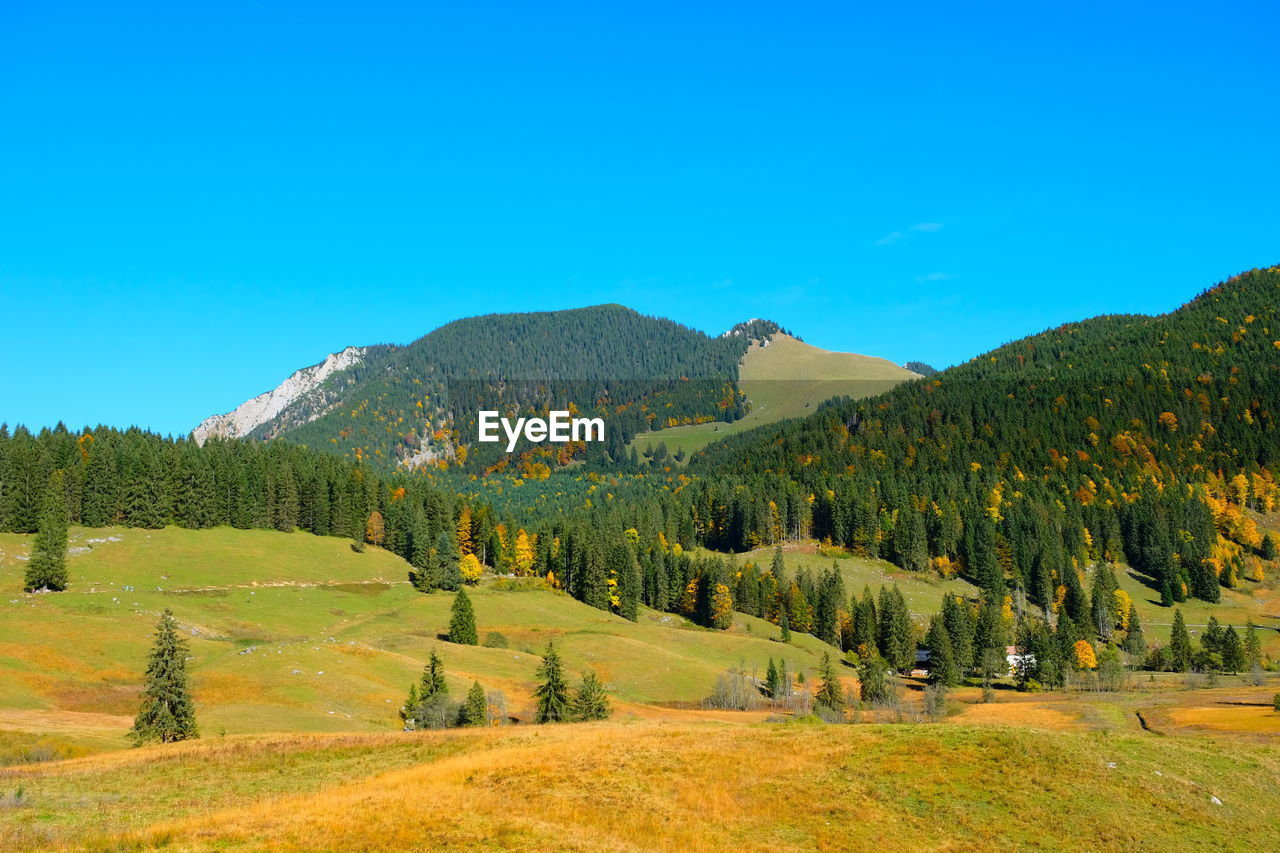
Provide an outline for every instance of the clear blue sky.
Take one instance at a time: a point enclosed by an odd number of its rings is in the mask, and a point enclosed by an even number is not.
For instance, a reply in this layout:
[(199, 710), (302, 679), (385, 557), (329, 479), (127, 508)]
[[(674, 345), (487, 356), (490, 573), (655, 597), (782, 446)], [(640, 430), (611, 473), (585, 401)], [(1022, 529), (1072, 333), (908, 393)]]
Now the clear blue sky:
[(619, 302), (717, 333), (741, 318), (770, 316), (820, 346), (945, 365), (1050, 325), (1099, 313), (1168, 310), (1230, 273), (1280, 261), (1280, 74), (1273, 44), (1280, 18), (1276, 3), (558, 3), (222, 3), (8, 3), (0, 14), (0, 422), (138, 425), (179, 434), (349, 343), (406, 342), (460, 315)]

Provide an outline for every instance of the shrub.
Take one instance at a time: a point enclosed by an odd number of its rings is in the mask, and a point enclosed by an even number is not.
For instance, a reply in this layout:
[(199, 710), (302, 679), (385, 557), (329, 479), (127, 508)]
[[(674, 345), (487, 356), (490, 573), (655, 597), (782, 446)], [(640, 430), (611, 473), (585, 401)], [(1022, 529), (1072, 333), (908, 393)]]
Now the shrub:
[(711, 695), (704, 700), (703, 705), (707, 708), (725, 710), (751, 710), (761, 706), (761, 694), (749, 677), (739, 670), (728, 670), (718, 676)]
[(506, 637), (502, 633), (495, 631), (489, 631), (486, 636), (483, 645), (488, 648), (501, 649), (509, 649), (509, 643)]

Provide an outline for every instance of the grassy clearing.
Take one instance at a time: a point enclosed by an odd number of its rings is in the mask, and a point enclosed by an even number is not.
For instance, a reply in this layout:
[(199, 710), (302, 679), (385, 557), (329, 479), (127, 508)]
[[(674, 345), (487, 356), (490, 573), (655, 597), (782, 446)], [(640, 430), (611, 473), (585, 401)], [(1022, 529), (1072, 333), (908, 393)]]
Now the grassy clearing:
[(664, 441), (672, 454), (681, 449), (688, 454), (715, 440), (762, 425), (811, 414), (818, 404), (834, 396), (866, 397), (886, 391), (917, 375), (886, 360), (857, 354), (826, 351), (780, 333), (766, 346), (753, 345), (744, 357), (740, 370), (740, 386), (753, 405), (746, 417), (732, 424), (710, 423), (673, 428), (639, 436), (632, 443), (640, 453)]
[(0, 772), (0, 791), (23, 784), (25, 802), (0, 815), (0, 842), (8, 849), (55, 849), (61, 844), (119, 849), (238, 850), (373, 850), (465, 848), (611, 850), (1130, 849), (1273, 849), (1280, 841), (1280, 825), (1267, 816), (1280, 812), (1280, 750), (1274, 745), (1085, 731), (933, 725), (823, 726), (632, 721), (620, 723), (433, 734), (232, 739), (139, 751)]
[(527, 716), (531, 689), (547, 642), (555, 639), (572, 674), (594, 668), (617, 701), (633, 706), (697, 702), (706, 695), (719, 671), (740, 663), (763, 670), (768, 658), (786, 656), (794, 670), (812, 670), (823, 647), (814, 639), (797, 635), (789, 647), (777, 643), (778, 628), (744, 615), (726, 632), (703, 630), (674, 615), (643, 610), (638, 624), (585, 606), (564, 594), (533, 585), (513, 592), (487, 584), (471, 592), (482, 639), (493, 630), (507, 637), (509, 649), (457, 646), (444, 641), (452, 595), (422, 595), (402, 581), (407, 567), (398, 557), (374, 548), (356, 555), (343, 540), (265, 531), (167, 529), (153, 530), (72, 530), (73, 547), (91, 547), (70, 559), (71, 590), (51, 596), (21, 593), (21, 574), (31, 537), (0, 536), (0, 730), (55, 735), (83, 748), (123, 748), (158, 612), (172, 607), (192, 650), (192, 684), (204, 735), (223, 733), (385, 731), (399, 726), (396, 710), (434, 645), (445, 656), (452, 689), (461, 695), (474, 679), (507, 693), (511, 712)]

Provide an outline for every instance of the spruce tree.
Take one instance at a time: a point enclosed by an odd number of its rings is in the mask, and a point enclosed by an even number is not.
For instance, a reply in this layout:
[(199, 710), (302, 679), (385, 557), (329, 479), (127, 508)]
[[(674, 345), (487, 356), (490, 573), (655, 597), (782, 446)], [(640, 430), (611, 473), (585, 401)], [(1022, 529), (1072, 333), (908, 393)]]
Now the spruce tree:
[(817, 705), (838, 713), (844, 710), (844, 702), (838, 679), (832, 664), (830, 652), (824, 651), (819, 670), (820, 682), (819, 689), (815, 697), (815, 701)]
[(442, 659), (433, 648), (428, 661), (424, 668), (418, 695), (420, 700), (425, 700), (440, 695), (448, 695), (448, 689)]
[(930, 672), (929, 683), (953, 686), (959, 683), (960, 675), (954, 655), (952, 644), (943, 617), (935, 616), (931, 621), (925, 644), (930, 651), (929, 664)]
[(1245, 669), (1250, 669), (1261, 664), (1261, 648), (1255, 625), (1251, 619), (1247, 622), (1242, 643), (1242, 654)]
[(64, 470), (58, 469), (50, 476), (43, 497), (33, 549), (25, 571), (24, 587), (28, 593), (39, 590), (60, 591), (66, 590), (68, 579), (66, 562), (69, 516), (66, 499), (66, 483)]
[(411, 689), (406, 706), (417, 730), (438, 729), (450, 727), (457, 724), (459, 717), (458, 705), (449, 699), (448, 690), (442, 659), (433, 648), (428, 663), (425, 665), (420, 683), (416, 690)]
[(1175, 609), (1169, 648), (1173, 666), (1176, 671), (1186, 672), (1190, 670), (1192, 653), (1191, 643), (1180, 608)]
[(1228, 625), (1222, 633), (1219, 647), (1224, 669), (1233, 673), (1239, 672), (1245, 668), (1245, 664), (1243, 648), (1240, 638), (1233, 626)]
[(575, 721), (588, 721), (608, 719), (612, 712), (608, 698), (603, 686), (594, 672), (588, 671), (583, 676), (572, 698), (570, 705), (570, 718)]
[(1131, 603), (1128, 616), (1128, 632), (1122, 647), (1125, 652), (1139, 659), (1146, 655), (1146, 644), (1136, 607)]
[(568, 719), (569, 713), (569, 697), (561, 660), (553, 642), (549, 642), (538, 672), (541, 682), (535, 690), (535, 695), (537, 702), (535, 722), (540, 724), (558, 722)]
[(152, 742), (168, 743), (198, 737), (192, 698), (189, 691), (186, 671), (187, 645), (178, 635), (172, 612), (166, 608), (159, 621), (155, 639), (149, 658), (141, 706), (130, 734), (136, 745)]
[(777, 667), (773, 659), (769, 657), (764, 686), (766, 694), (771, 698), (775, 696), (778, 690), (779, 680), (779, 675)]
[(455, 596), (452, 606), (449, 630), (449, 640), (454, 643), (468, 645), (478, 645), (479, 641), (474, 611), (465, 589), (459, 589)]
[(465, 727), (480, 727), (486, 725), (487, 721), (488, 709), (486, 695), (478, 681), (474, 681), (462, 709), (460, 722)]
[(1260, 551), (1262, 559), (1269, 561), (1274, 561), (1277, 557), (1278, 550), (1274, 537), (1269, 533), (1262, 538)]
[(779, 626), (780, 624), (780, 640), (784, 643), (790, 643), (791, 639), (791, 633), (789, 625), (789, 618), (785, 609), (780, 614)]

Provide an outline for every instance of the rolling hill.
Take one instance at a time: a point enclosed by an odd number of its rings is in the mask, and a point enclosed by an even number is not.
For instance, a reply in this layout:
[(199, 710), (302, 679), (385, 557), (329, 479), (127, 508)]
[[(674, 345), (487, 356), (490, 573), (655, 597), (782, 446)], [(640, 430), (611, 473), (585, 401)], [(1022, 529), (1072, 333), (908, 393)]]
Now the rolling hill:
[(755, 340), (744, 355), (739, 370), (739, 386), (751, 406), (743, 417), (731, 423), (716, 422), (670, 428), (657, 433), (638, 435), (632, 442), (639, 450), (650, 451), (661, 441), (672, 454), (682, 450), (688, 455), (715, 440), (759, 426), (812, 414), (820, 403), (833, 397), (863, 398), (884, 392), (904, 381), (919, 378), (917, 374), (884, 359), (852, 353), (828, 351), (808, 344), (784, 332), (778, 332), (766, 340)]
[(885, 360), (812, 348), (765, 320), (745, 321), (716, 339), (662, 318), (647, 317), (615, 304), (567, 311), (486, 315), (452, 322), (405, 346), (349, 347), (289, 377), (276, 388), (252, 398), (231, 411), (209, 417), (192, 431), (197, 442), (213, 437), (279, 438), (339, 452), (349, 457), (402, 468), (463, 467), (469, 474), (504, 469), (502, 449), (475, 442), (475, 412), (481, 407), (531, 415), (571, 405), (582, 413), (606, 415), (607, 444), (572, 448), (568, 455), (544, 449), (523, 456), (557, 466), (576, 460), (623, 460), (633, 436), (662, 436), (673, 449), (691, 451), (718, 437), (757, 425), (807, 414), (822, 400), (835, 395), (866, 396), (918, 375)]

